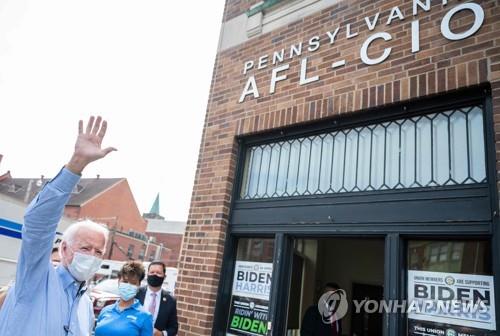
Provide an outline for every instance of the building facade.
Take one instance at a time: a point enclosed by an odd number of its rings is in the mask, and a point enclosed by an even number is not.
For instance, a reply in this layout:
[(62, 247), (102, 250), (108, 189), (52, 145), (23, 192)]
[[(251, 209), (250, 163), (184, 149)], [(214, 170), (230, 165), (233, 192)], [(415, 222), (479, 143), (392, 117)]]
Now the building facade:
[[(402, 1), (275, 0), (257, 1), (227, 0), (209, 99), (189, 217), (180, 258), (177, 289), (180, 335), (299, 335), (308, 307), (316, 305), (326, 283), (335, 281), (345, 292), (349, 309), (341, 319), (343, 335), (395, 335), (439, 334), (497, 335), (500, 259), (498, 240), (498, 165), (500, 117), (500, 13), (498, 1)], [(485, 302), (484, 311), (473, 314), (431, 310), (386, 312), (353, 309), (364, 297), (379, 302), (384, 300)]]
[(186, 222), (178, 221), (173, 221), (157, 218), (147, 218), (148, 223), (146, 233), (148, 236), (153, 238), (155, 243), (169, 248), (162, 253), (161, 260), (165, 263), (167, 267), (177, 267), (186, 225)]

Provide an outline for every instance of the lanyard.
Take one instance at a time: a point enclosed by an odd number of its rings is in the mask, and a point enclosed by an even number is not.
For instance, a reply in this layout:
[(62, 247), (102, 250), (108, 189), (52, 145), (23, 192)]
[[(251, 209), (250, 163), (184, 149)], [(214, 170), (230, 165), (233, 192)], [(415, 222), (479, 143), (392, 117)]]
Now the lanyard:
[(81, 282), (77, 292), (76, 296), (70, 306), (69, 316), (67, 324), (63, 326), (66, 335), (70, 334), (68, 333), (74, 334), (70, 327), (71, 321), (71, 319), (75, 305), (77, 306), (80, 300), (79, 301), (80, 298), (85, 292), (87, 288), (85, 286), (85, 282)]

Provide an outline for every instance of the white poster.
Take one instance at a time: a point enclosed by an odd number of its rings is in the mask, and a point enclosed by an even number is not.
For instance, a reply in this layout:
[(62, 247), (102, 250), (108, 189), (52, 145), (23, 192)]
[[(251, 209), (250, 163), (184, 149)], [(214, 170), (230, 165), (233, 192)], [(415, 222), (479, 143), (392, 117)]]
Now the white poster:
[(245, 261), (236, 261), (233, 284), (232, 295), (236, 296), (254, 298), (269, 301), (272, 279), (272, 263), (253, 262)]
[(267, 263), (243, 261), (236, 261), (229, 318), (226, 335), (231, 336), (266, 336), (268, 333), (269, 309), (269, 302), (272, 279), (272, 263)]
[(488, 276), (453, 273), (418, 271), (409, 270), (408, 275), (408, 319), (475, 328), (483, 330), (496, 330), (494, 286), (493, 276)]

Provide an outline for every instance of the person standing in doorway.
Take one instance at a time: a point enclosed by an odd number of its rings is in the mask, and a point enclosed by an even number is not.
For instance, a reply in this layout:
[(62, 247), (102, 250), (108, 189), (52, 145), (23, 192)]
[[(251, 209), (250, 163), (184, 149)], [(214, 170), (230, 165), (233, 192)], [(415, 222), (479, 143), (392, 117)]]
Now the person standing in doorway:
[(176, 300), (166, 291), (162, 287), (166, 274), (166, 265), (160, 261), (152, 261), (148, 267), (147, 286), (140, 288), (137, 294), (137, 298), (142, 303), (146, 310), (150, 312), (153, 316), (154, 328), (154, 336), (173, 336), (177, 335), (178, 329), (178, 325), (176, 305)]
[[(306, 311), (303, 318), (301, 325), (300, 336), (338, 336), (342, 335), (342, 328), (341, 321), (336, 319), (331, 323), (325, 323), (318, 309), (318, 304), (309, 307)], [(331, 282), (326, 284), (325, 285), (322, 294), (329, 292), (338, 290), (339, 288), (338, 284)]]

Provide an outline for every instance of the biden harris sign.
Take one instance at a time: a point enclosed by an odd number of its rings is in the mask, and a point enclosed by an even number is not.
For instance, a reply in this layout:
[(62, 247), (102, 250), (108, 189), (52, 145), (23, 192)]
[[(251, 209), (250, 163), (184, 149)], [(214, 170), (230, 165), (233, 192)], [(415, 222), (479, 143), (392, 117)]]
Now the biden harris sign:
[(227, 330), (227, 335), (267, 335), (268, 330), (269, 310), (269, 301), (272, 279), (272, 263), (267, 263), (243, 261), (236, 261), (232, 292), (230, 315)]

